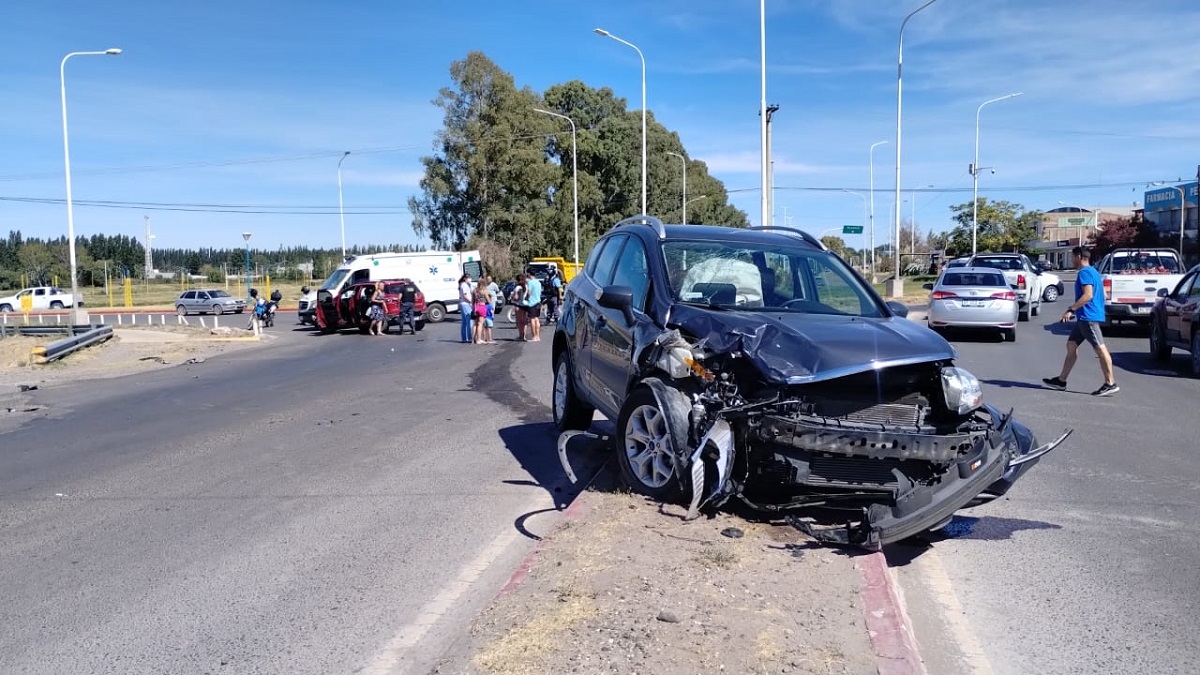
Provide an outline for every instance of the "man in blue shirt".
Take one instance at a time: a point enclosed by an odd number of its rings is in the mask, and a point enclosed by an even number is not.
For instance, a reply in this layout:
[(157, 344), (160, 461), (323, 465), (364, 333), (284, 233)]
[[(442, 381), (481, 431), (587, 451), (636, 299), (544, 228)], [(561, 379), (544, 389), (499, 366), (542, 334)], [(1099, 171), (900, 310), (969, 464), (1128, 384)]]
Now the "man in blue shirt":
[(528, 316), (531, 332), (530, 341), (540, 341), (540, 310), (542, 302), (542, 285), (535, 275), (531, 268), (526, 275), (527, 281), (526, 309)]
[(1076, 362), (1078, 348), (1085, 340), (1091, 344), (1099, 359), (1104, 381), (1101, 387), (1091, 394), (1095, 396), (1108, 396), (1119, 391), (1114, 379), (1112, 359), (1103, 340), (1101, 325), (1105, 319), (1105, 300), (1101, 275), (1090, 263), (1090, 252), (1080, 245), (1072, 250), (1074, 266), (1078, 273), (1075, 285), (1075, 301), (1059, 319), (1064, 323), (1074, 319), (1075, 323), (1067, 343), (1067, 352), (1060, 375), (1052, 378), (1042, 378), (1045, 384), (1053, 389), (1066, 390), (1067, 378)]

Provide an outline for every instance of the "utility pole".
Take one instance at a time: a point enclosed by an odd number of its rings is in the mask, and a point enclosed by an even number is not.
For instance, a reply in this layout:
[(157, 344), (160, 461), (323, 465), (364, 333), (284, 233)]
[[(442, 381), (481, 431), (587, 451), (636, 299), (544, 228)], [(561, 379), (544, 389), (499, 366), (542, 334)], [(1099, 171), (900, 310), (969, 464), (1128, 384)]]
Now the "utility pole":
[(152, 248), (152, 236), (150, 232), (149, 219), (148, 214), (144, 219), (145, 252), (144, 259), (144, 278), (147, 280), (153, 269)]
[(772, 149), (771, 123), (775, 112), (777, 112), (780, 106), (776, 104), (766, 106), (766, 117), (765, 128), (766, 140), (765, 145), (767, 174), (764, 182), (766, 191), (764, 218), (769, 218), (769, 222), (764, 222), (763, 225), (774, 225), (773, 191), (774, 187), (773, 175), (774, 171), (774, 161), (771, 157)]

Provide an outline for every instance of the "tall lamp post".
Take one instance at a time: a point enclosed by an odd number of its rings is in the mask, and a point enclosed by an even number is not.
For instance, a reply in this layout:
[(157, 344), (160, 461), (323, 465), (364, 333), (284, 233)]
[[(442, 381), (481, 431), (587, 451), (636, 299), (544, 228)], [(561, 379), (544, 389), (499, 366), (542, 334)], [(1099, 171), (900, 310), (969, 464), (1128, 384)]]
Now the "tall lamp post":
[(574, 236), (574, 262), (578, 269), (579, 257), (579, 231), (578, 206), (577, 161), (576, 128), (575, 124), (571, 118), (565, 115), (542, 109), (535, 108), (535, 111), (558, 118), (564, 119), (570, 124), (572, 133), (572, 170), (573, 192), (573, 214)]
[(62, 113), (67, 215), (68, 219), (68, 242), (71, 282), (72, 306), (72, 325), (81, 325), (88, 322), (87, 311), (80, 309), (81, 299), (78, 292), (76, 246), (73, 219), (73, 209), (68, 131), (67, 103), (65, 83), (65, 68), (67, 60), (75, 56), (108, 55), (120, 55), (122, 50), (117, 48), (112, 48), (102, 51), (85, 51), (68, 53), (62, 60), (60, 66), (60, 78)]
[(668, 151), (666, 154), (677, 157), (681, 160), (682, 166), (682, 171), (681, 218), (682, 224), (687, 224), (687, 214), (686, 210), (687, 198), (687, 158), (683, 155), (679, 153)]
[(641, 149), (641, 213), (647, 216), (647, 157), (646, 134), (646, 66), (644, 56), (639, 48), (635, 45), (612, 34), (604, 29), (597, 28), (593, 31), (600, 36), (608, 37), (634, 49), (638, 54), (641, 61), (642, 75), (641, 88), (642, 100), (641, 123), (642, 142)]
[(251, 265), (249, 243), (252, 236), (252, 232), (243, 232), (242, 235), (245, 242), (245, 276), (247, 293), (249, 299)]
[(873, 275), (875, 271), (875, 244), (876, 240), (874, 222), (874, 184), (873, 161), (873, 152), (876, 147), (887, 143), (887, 140), (876, 142), (870, 146), (869, 174), (870, 176), (870, 208), (869, 215), (870, 244), (869, 261), (870, 271)]
[(1022, 95), (1020, 91), (985, 101), (977, 109), (975, 131), (975, 153), (974, 162), (970, 167), (973, 180), (972, 227), (972, 254), (977, 254), (977, 213), (978, 191), (978, 176), (981, 169), (979, 165), (979, 143), (980, 113), (985, 105), (1005, 100)]
[(341, 166), (346, 157), (352, 153), (349, 151), (345, 151), (339, 161), (337, 167), (339, 202), (339, 212), (341, 235), (341, 244), (343, 260), (346, 258), (346, 247), (343, 200), (343, 188)]
[[(895, 278), (899, 280), (899, 258), (901, 203), (901, 136), (902, 114), (902, 73), (903, 39), (904, 30), (907, 23), (913, 16), (933, 4), (937, 0), (928, 0), (925, 4), (907, 15), (901, 25), (899, 34), (897, 80), (897, 100), (895, 166), (894, 231), (894, 246)], [(901, 297), (901, 285), (893, 283), (892, 297)]]

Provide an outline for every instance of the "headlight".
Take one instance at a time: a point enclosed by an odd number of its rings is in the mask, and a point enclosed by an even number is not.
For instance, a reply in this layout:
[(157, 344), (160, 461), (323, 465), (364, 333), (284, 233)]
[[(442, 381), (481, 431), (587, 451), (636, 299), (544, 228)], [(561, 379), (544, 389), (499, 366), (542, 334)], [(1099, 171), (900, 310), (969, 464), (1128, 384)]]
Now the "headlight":
[(674, 379), (681, 379), (688, 376), (693, 375), (707, 381), (711, 381), (715, 376), (698, 362), (694, 354), (691, 350), (680, 347), (675, 347), (668, 350), (661, 355), (656, 365)]
[(983, 399), (981, 385), (978, 379), (966, 370), (956, 367), (941, 368), (940, 374), (942, 387), (947, 406), (951, 410), (963, 415), (980, 407)]

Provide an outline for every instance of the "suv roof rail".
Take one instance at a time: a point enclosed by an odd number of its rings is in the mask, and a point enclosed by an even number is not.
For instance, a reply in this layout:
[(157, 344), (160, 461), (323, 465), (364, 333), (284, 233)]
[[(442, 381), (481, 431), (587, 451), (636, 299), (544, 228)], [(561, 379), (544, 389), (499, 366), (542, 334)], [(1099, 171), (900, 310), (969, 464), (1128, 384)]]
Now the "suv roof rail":
[(665, 228), (660, 220), (654, 217), (646, 215), (636, 215), (623, 219), (614, 225), (614, 229), (623, 226), (640, 224), (649, 225), (654, 228), (659, 238), (662, 239), (666, 238)]
[(753, 226), (747, 229), (758, 231), (782, 231), (798, 235), (807, 242), (823, 250), (827, 250), (827, 247), (817, 238), (805, 231), (799, 229), (783, 226), (768, 225), (764, 226)]

